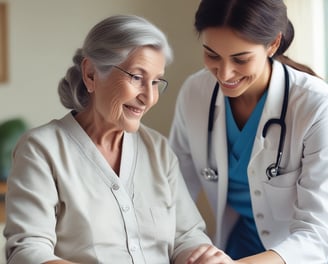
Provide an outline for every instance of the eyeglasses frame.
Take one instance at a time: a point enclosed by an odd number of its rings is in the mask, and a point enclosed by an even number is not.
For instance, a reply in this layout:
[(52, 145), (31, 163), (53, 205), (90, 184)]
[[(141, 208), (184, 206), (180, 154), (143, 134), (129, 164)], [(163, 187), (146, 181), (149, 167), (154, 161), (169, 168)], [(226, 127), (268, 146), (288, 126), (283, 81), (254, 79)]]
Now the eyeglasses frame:
[[(117, 69), (131, 77), (131, 81), (132, 83), (132, 78), (136, 76), (141, 76), (142, 78), (144, 77), (140, 74), (133, 74), (127, 71), (116, 65), (111, 66)], [(164, 80), (166, 79), (159, 78), (158, 80), (164, 83), (165, 83), (165, 84), (164, 88), (160, 90), (160, 88), (159, 90), (158, 88), (159, 94), (163, 94), (167, 88), (168, 86), (168, 81)]]

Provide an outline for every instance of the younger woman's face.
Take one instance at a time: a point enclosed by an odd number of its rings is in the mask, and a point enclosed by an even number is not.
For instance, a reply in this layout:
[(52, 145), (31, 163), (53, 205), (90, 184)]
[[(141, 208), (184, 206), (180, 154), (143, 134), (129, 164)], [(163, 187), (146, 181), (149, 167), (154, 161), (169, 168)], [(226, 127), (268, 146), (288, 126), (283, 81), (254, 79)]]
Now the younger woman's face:
[(220, 85), (220, 88), (225, 96), (236, 97), (248, 94), (257, 93), (266, 89), (270, 80), (271, 70), (270, 64), (268, 58), (273, 51), (273, 47), (266, 47), (260, 44), (256, 44), (248, 41), (242, 38), (229, 28), (212, 27), (206, 29), (201, 33), (201, 37), (203, 45), (205, 66), (212, 72), (217, 79)]

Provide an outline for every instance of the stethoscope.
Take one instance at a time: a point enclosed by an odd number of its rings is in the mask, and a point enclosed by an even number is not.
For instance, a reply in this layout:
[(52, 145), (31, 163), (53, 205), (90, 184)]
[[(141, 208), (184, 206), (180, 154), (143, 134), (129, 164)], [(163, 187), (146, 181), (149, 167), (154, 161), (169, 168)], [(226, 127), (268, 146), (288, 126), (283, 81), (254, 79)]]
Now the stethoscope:
[[(286, 67), (283, 63), (283, 65), (285, 80), (284, 96), (283, 101), (280, 118), (274, 118), (270, 119), (266, 122), (262, 131), (262, 136), (265, 137), (270, 126), (275, 124), (280, 126), (280, 136), (278, 148), (277, 153), (276, 161), (267, 167), (266, 174), (269, 180), (280, 175), (280, 165), (283, 153), (286, 131), (286, 127), (285, 118), (287, 110), (288, 105), (289, 85), (289, 75)], [(212, 93), (211, 100), (209, 110), (208, 124), (207, 155), (207, 167), (201, 170), (201, 174), (206, 180), (211, 181), (218, 181), (219, 176), (217, 171), (209, 166), (209, 159), (211, 152), (211, 143), (212, 133), (214, 122), (214, 117), (215, 107), (217, 96), (219, 89), (219, 85), (217, 82)]]

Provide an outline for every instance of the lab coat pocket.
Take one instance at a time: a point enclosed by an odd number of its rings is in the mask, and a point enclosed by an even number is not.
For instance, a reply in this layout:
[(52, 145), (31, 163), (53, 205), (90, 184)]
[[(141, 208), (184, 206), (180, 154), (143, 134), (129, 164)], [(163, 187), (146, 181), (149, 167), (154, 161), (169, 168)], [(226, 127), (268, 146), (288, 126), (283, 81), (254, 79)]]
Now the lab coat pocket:
[(264, 188), (267, 200), (271, 209), (273, 217), (277, 220), (285, 221), (292, 219), (294, 211), (295, 204), (297, 192), (296, 194), (296, 184), (297, 178), (299, 174), (299, 170), (288, 173), (280, 175), (272, 179), (267, 182), (264, 182)]

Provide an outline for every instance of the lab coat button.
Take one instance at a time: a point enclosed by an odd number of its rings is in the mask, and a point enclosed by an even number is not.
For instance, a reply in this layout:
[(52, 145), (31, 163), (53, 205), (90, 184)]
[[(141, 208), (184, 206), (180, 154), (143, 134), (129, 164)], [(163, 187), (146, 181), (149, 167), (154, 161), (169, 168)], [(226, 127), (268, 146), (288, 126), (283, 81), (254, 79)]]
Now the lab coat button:
[(262, 236), (266, 236), (270, 235), (270, 231), (266, 230), (262, 230), (261, 233)]
[(120, 186), (117, 184), (113, 184), (112, 187), (113, 190), (116, 191), (120, 189)]
[(263, 219), (264, 218), (264, 214), (260, 213), (257, 213), (256, 216), (257, 219)]
[(261, 191), (259, 190), (255, 190), (254, 193), (256, 196), (260, 196), (261, 195)]

